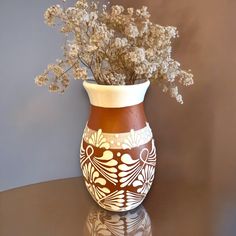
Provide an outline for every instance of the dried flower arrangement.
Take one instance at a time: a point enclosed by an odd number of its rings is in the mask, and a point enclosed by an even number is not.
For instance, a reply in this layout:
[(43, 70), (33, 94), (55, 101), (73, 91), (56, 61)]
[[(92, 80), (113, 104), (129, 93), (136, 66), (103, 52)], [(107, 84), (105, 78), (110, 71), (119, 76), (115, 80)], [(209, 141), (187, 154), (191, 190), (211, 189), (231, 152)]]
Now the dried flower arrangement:
[(48, 86), (51, 92), (63, 92), (68, 87), (71, 77), (84, 80), (88, 79), (89, 73), (92, 73), (94, 79), (98, 84), (107, 85), (128, 85), (147, 80), (153, 81), (157, 81), (164, 93), (168, 93), (180, 103), (183, 103), (182, 96), (179, 92), (177, 84), (181, 85), (188, 86), (193, 84), (193, 76), (189, 71), (181, 70), (179, 62), (175, 61), (171, 56), (171, 39), (179, 36), (176, 28), (172, 26), (165, 27), (154, 23), (150, 21), (150, 14), (145, 6), (140, 9), (127, 8), (117, 5), (111, 6), (103, 5), (100, 7), (99, 3), (92, 2), (90, 5), (87, 0), (78, 0), (73, 7), (66, 8), (59, 5), (54, 5), (48, 8), (44, 14), (45, 22), (50, 26), (58, 26), (61, 32), (65, 35), (64, 56), (62, 60), (57, 60), (57, 64), (50, 64), (44, 72), (35, 78), (36, 84), (40, 86)]

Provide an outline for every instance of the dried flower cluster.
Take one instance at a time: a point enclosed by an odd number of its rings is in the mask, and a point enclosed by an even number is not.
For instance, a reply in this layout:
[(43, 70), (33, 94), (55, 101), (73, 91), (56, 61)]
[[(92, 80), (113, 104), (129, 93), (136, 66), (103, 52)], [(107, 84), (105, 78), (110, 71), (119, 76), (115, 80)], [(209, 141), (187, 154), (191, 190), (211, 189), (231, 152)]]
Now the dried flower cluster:
[(58, 60), (56, 64), (51, 65), (40, 75), (36, 77), (35, 82), (40, 86), (47, 85), (52, 92), (63, 92), (68, 86), (70, 77), (85, 80), (88, 78), (88, 74), (91, 73), (98, 84), (113, 85), (127, 85), (136, 83), (147, 80), (156, 80), (161, 87), (163, 92), (167, 92), (180, 103), (183, 103), (182, 97), (179, 93), (177, 84), (188, 86), (193, 84), (193, 75), (189, 72), (180, 69), (180, 63), (174, 60), (171, 56), (171, 40), (179, 35), (176, 28), (171, 26), (166, 27), (155, 24), (150, 21), (150, 14), (145, 6), (140, 9), (127, 8), (117, 5), (107, 7), (105, 4), (100, 8), (98, 3), (94, 2), (90, 4), (85, 0), (78, 0), (74, 6), (65, 9), (59, 5), (55, 5), (48, 8), (44, 14), (45, 22), (50, 26), (58, 26), (61, 32), (65, 35), (64, 56), (62, 60)]

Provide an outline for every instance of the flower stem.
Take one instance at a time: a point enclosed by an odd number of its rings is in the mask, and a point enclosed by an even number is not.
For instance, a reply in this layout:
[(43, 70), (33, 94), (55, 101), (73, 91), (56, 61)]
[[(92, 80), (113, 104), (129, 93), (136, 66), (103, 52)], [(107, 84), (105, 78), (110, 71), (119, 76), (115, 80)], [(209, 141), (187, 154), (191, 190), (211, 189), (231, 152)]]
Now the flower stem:
[(61, 74), (59, 75), (61, 76), (56, 77), (57, 81), (59, 79), (65, 74), (73, 68), (78, 62), (79, 61), (75, 61), (72, 65)]

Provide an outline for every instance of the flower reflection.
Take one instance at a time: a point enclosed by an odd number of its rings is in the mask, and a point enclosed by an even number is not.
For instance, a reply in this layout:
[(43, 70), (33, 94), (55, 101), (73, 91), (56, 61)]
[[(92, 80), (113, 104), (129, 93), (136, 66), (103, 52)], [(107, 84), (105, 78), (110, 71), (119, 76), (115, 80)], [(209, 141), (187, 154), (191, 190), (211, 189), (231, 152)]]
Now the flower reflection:
[(86, 225), (86, 230), (88, 235), (97, 236), (122, 236), (126, 235), (145, 236), (152, 236), (151, 221), (148, 214), (143, 206), (137, 208), (128, 212), (120, 213), (111, 212), (104, 210), (100, 208), (96, 208), (91, 210), (87, 218)]

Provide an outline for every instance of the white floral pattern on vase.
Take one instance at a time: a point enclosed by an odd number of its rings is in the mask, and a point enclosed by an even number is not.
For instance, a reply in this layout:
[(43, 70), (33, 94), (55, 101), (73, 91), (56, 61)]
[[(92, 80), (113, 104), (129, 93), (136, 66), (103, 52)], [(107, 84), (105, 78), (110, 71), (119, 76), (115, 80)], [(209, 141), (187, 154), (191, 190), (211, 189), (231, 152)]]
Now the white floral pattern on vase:
[[(92, 146), (91, 145), (87, 146), (86, 151), (84, 151), (84, 149), (82, 145), (81, 146), (81, 157), (80, 161), (82, 169), (83, 171), (83, 165), (84, 167), (86, 161), (90, 161), (89, 162), (92, 166), (94, 168), (98, 171), (99, 174), (112, 183), (115, 184), (118, 182), (117, 177), (117, 169), (116, 167), (118, 162), (114, 159), (113, 158), (113, 154), (112, 152), (108, 150), (104, 151), (102, 156), (101, 157), (91, 156), (94, 154), (94, 150)], [(89, 151), (89, 150), (91, 150), (90, 154)]]
[[(96, 202), (103, 208), (112, 211), (126, 211), (134, 208), (141, 204), (150, 188), (154, 178), (156, 159), (156, 150), (149, 125), (148, 124), (142, 129), (137, 131), (133, 130), (127, 133), (111, 134), (103, 133), (101, 129), (94, 131), (86, 127), (81, 145), (81, 167), (85, 178), (86, 186), (88, 190)], [(119, 139), (119, 145), (115, 146), (114, 142), (115, 138)], [(137, 154), (134, 156), (133, 152), (135, 149)]]
[(155, 167), (147, 165), (146, 165), (144, 169), (143, 168), (140, 174), (139, 173), (138, 179), (133, 182), (133, 186), (136, 187), (140, 187), (137, 190), (138, 193), (146, 194), (149, 190), (151, 187), (152, 182), (153, 182), (155, 170)]
[(96, 147), (100, 147), (101, 148), (103, 147), (107, 149), (129, 149), (140, 146), (147, 143), (151, 140), (152, 140), (152, 132), (148, 123), (147, 122), (145, 127), (139, 130), (134, 130), (132, 129), (128, 132), (122, 133), (116, 134), (118, 133), (104, 133), (101, 128), (97, 131), (90, 129), (87, 125), (85, 128), (83, 136), (84, 141)]
[(104, 148), (106, 149), (110, 148), (110, 144), (106, 141), (106, 139), (102, 133), (102, 131), (100, 128), (98, 131), (93, 133), (89, 139), (89, 144), (96, 146), (94, 147)]
[[(83, 174), (86, 180), (86, 186), (89, 191), (91, 194), (95, 199), (99, 199), (106, 196), (106, 194), (110, 194), (110, 190), (108, 188), (104, 187), (106, 183), (106, 181), (105, 179), (100, 177), (99, 172), (95, 170), (91, 163), (87, 163), (89, 164), (85, 164), (83, 168)], [(100, 185), (97, 185), (98, 184)]]
[[(129, 154), (125, 154), (121, 157), (122, 165), (121, 163), (118, 167), (120, 171), (119, 175), (121, 184), (121, 187), (130, 186), (144, 169), (145, 166), (152, 166), (153, 168), (153, 176), (152, 181), (154, 177), (154, 176), (156, 161), (156, 151), (154, 143), (154, 140), (152, 140), (152, 148), (150, 153), (147, 148), (143, 148), (140, 153), (140, 158), (138, 159), (132, 159), (132, 158)], [(137, 186), (132, 185), (135, 187)]]

